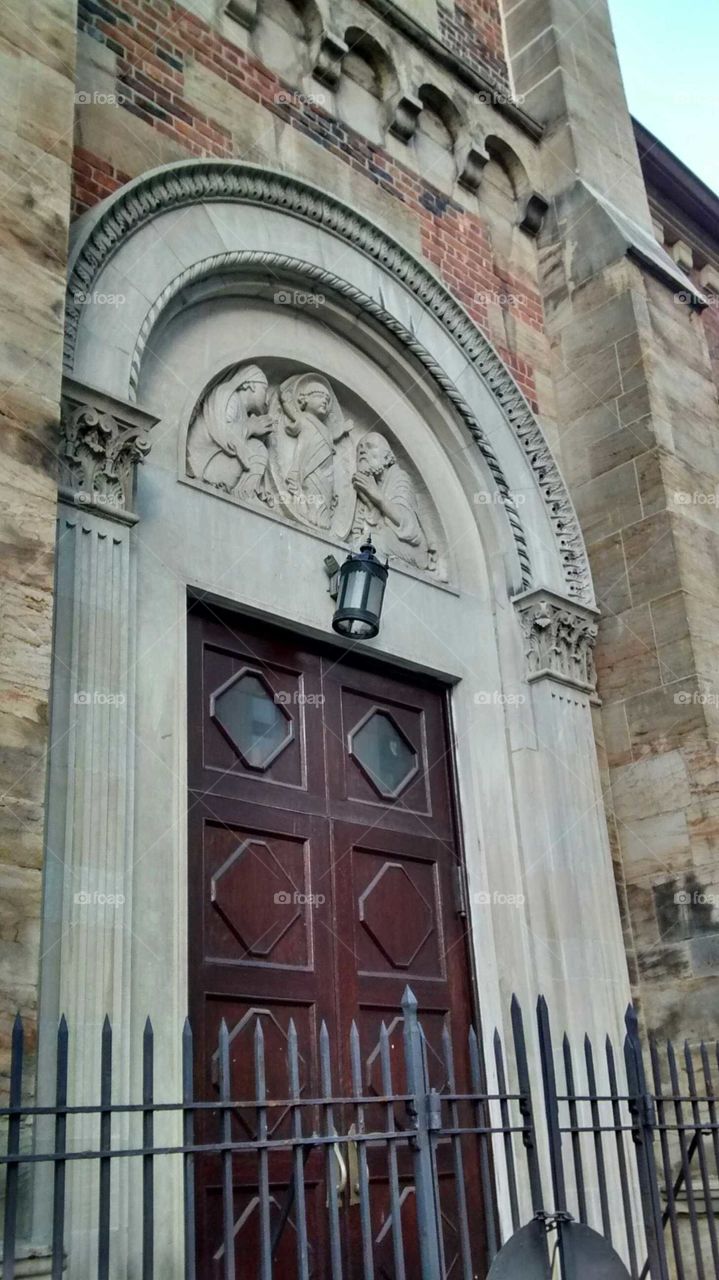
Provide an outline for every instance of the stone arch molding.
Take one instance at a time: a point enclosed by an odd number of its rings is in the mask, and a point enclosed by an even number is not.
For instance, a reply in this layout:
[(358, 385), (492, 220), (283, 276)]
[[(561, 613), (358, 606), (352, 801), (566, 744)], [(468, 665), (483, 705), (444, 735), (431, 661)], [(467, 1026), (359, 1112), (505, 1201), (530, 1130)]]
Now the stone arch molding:
[[(266, 268), (282, 278), (308, 281), (389, 334), (432, 379), (464, 421), (487, 466), (511, 531), (518, 569), (513, 592), (525, 592), (543, 586), (592, 610), (594, 603), (588, 561), (575, 511), (541, 428), (502, 360), (462, 307), (426, 266), (375, 224), (324, 191), (291, 176), (244, 163), (193, 160), (162, 167), (136, 179), (78, 221), (71, 258), (66, 311), (64, 366), (68, 377), (126, 402), (136, 399), (143, 357), (153, 331), (169, 307), (192, 285), (215, 276)], [(182, 216), (194, 205), (206, 211), (203, 235), (182, 236)], [(255, 225), (251, 244), (242, 208), (266, 211), (267, 235)], [(104, 301), (127, 289), (121, 323)], [(518, 506), (514, 495), (528, 492), (534, 516)], [(140, 236), (155, 236), (138, 252)], [(223, 204), (234, 216), (221, 217)]]

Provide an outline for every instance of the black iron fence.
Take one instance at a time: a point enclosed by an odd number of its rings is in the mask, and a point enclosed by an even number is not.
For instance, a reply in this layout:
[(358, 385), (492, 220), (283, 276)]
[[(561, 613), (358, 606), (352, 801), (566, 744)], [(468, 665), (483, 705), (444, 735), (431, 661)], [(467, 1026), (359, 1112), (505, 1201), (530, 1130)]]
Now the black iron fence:
[[(132, 1104), (113, 1099), (113, 1030), (106, 1020), (101, 1037), (99, 1099), (92, 1105), (69, 1105), (69, 1034), (64, 1018), (58, 1029), (54, 1104), (40, 1107), (23, 1103), (23, 1027), (14, 1023), (9, 1104), (0, 1109), (6, 1132), (3, 1278), (12, 1280), (23, 1252), (18, 1230), (22, 1197), (40, 1193), (26, 1170), (52, 1169), (47, 1196), (47, 1275), (104, 1280), (121, 1275), (192, 1280), (311, 1280), (473, 1280), (477, 1277), (662, 1280), (708, 1280), (719, 1275), (719, 1129), (715, 1083), (719, 1076), (719, 1046), (642, 1045), (633, 1009), (629, 1009), (621, 1054), (608, 1038), (598, 1053), (587, 1037), (578, 1053), (568, 1039), (553, 1044), (547, 1005), (539, 999), (535, 1032), (527, 1037), (519, 1003), (512, 1001), (510, 1053), (496, 1032), (485, 1054), (473, 1029), (463, 1045), (454, 1044), (445, 1024), (436, 1040), (424, 1032), (414, 996), (407, 988), (400, 1012), (380, 1032), (369, 1053), (353, 1023), (347, 1045), (332, 1044), (323, 1025), (317, 1047), (302, 1045), (291, 1021), (269, 1057), (263, 1008), (256, 1010), (252, 1043), (240, 1045), (223, 1021), (203, 1092), (188, 1022), (181, 1039), (183, 1098), (178, 1102), (157, 1097), (154, 1035), (148, 1019), (142, 1041), (142, 1100)], [(172, 1241), (157, 1227), (156, 1202), (172, 1161), (183, 1203), (184, 1240)], [(92, 1227), (78, 1243), (74, 1230), (78, 1191), (67, 1177), (76, 1161), (93, 1171), (83, 1195), (85, 1220), (92, 1195)], [(121, 1163), (132, 1166), (136, 1208), (119, 1222), (113, 1196)], [(127, 1259), (129, 1233), (131, 1261), (120, 1264), (115, 1252), (120, 1239)], [(284, 1092), (271, 1087), (279, 1073), (286, 1081)]]

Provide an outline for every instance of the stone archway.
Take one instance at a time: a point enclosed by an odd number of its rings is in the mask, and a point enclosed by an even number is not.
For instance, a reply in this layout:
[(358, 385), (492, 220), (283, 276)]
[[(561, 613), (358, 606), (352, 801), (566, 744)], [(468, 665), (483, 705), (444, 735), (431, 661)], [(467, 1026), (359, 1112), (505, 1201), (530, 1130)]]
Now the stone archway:
[[(405, 666), (436, 671), (453, 687), (457, 761), (472, 902), (467, 904), (488, 1027), (504, 1020), (512, 989), (530, 1001), (541, 987), (567, 1025), (586, 1019), (587, 994), (602, 1032), (621, 1018), (628, 991), (591, 723), (595, 610), (584, 548), (570, 500), (539, 425), (500, 359), (460, 306), (425, 267), (369, 221), (311, 186), (246, 164), (184, 163), (143, 176), (79, 221), (68, 294), (63, 484), (58, 551), (59, 591), (54, 723), (64, 747), (51, 762), (50, 841), (65, 872), (47, 872), (44, 1016), (51, 1021), (63, 1007), (88, 1038), (76, 1048), (78, 1089), (97, 1075), (90, 1031), (108, 1008), (126, 1037), (116, 1065), (117, 1088), (131, 1089), (131, 1042), (149, 1010), (159, 1033), (160, 1062), (170, 1093), (181, 1087), (172, 1046), (186, 1007), (186, 614), (188, 590), (318, 638), (328, 632), (329, 610), (321, 561), (327, 548), (316, 531), (204, 486), (186, 472), (186, 433), (203, 394), (231, 369), (258, 365), (274, 392), (306, 369), (328, 381), (344, 413), (389, 435), (414, 487), (422, 480), (455, 564), (444, 585), (398, 566), (399, 587), (374, 653)], [(76, 900), (77, 883), (95, 886), (98, 842), (102, 842), (102, 875), (124, 899), (100, 922), (88, 922)], [(511, 897), (517, 912), (510, 920), (493, 919), (485, 905)], [(322, 302), (298, 317), (296, 293), (311, 290)], [(108, 762), (104, 779), (87, 766), (94, 749)], [(83, 1239), (83, 1199), (78, 1190), (74, 1232)], [(168, 1186), (164, 1208), (172, 1221), (180, 1202)], [(94, 698), (96, 689), (117, 697), (111, 706)], [(274, 299), (276, 290), (295, 295), (295, 304)], [(78, 693), (92, 694), (78, 715)]]

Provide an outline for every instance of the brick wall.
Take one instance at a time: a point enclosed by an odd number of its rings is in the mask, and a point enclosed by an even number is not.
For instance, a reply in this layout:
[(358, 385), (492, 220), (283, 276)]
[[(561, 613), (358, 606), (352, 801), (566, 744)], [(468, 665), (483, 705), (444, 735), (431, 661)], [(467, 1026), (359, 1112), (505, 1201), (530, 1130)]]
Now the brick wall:
[(454, 6), (438, 6), (439, 29), (441, 38), (452, 51), (464, 59), (480, 72), (486, 68), (506, 82), (507, 72), (501, 18), (498, 4), (493, 0), (459, 0)]
[[(235, 111), (240, 100), (261, 106), (270, 124), (273, 118), (298, 132), (351, 170), (356, 184), (356, 206), (363, 208), (363, 184), (379, 188), (401, 207), (425, 256), (496, 345), (534, 409), (538, 410), (535, 368), (529, 353), (542, 344), (543, 311), (534, 273), (526, 269), (526, 251), (517, 269), (494, 252), (492, 231), (486, 220), (432, 184), (413, 166), (410, 149), (406, 164), (335, 117), (310, 94), (293, 93), (292, 87), (250, 53), (180, 5), (157, 0), (80, 0), (78, 27), (113, 57), (113, 91), (119, 105), (104, 108), (109, 114), (122, 113), (125, 130), (133, 128), (128, 117), (135, 117), (173, 145), (173, 155), (238, 157), (240, 153), (222, 112), (208, 113), (191, 100), (187, 86), (188, 71), (202, 68), (232, 93)], [(75, 148), (73, 210), (76, 216), (124, 184), (131, 175), (80, 142)], [(479, 44), (492, 41), (498, 63), (502, 34), (495, 5), (486, 0), (475, 0), (461, 12), (468, 31), (477, 27)], [(77, 112), (81, 123), (84, 107), (82, 85)], [(151, 156), (137, 171), (159, 162)]]

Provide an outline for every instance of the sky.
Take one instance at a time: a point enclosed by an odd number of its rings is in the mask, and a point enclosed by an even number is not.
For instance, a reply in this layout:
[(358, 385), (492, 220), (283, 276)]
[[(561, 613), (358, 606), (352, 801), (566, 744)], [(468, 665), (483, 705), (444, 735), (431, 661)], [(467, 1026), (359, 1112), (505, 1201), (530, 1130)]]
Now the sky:
[(681, 5), (674, 0), (609, 0), (614, 30), (630, 112), (719, 195), (719, 0), (685, 0)]

